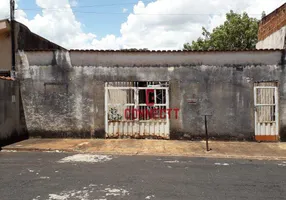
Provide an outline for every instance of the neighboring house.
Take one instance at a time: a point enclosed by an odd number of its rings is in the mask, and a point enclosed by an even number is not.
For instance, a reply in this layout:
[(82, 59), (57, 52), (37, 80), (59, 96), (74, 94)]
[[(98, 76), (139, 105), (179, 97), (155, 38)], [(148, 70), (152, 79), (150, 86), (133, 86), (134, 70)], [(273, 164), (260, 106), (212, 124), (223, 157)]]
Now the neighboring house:
[[(13, 80), (10, 77), (10, 73), (12, 69), (12, 47), (10, 23), (8, 20), (0, 20), (0, 147), (5, 144), (22, 139), (27, 137), (26, 131), (25, 118), (22, 103), (18, 80)], [(19, 22), (15, 22), (15, 51), (36, 49), (39, 50), (65, 50), (64, 48), (49, 41), (33, 33), (25, 26)]]
[[(32, 32), (24, 25), (16, 21), (15, 22), (15, 53), (19, 50), (65, 50), (64, 48), (47, 40), (40, 36)], [(12, 62), (12, 53), (10, 21), (6, 19), (2, 20), (0, 20), (0, 61), (1, 59), (0, 66), (0, 75), (3, 74), (1, 75), (9, 74), (11, 70)]]
[(258, 37), (259, 42), (257, 44), (256, 48), (259, 49), (271, 49), (269, 48), (285, 49), (286, 47), (286, 3), (268, 15), (264, 17), (260, 23)]
[(7, 20), (3, 20), (1, 21), (0, 22), (0, 61), (1, 59), (0, 66), (0, 76), (3, 75), (8, 76), (6, 75), (10, 75), (11, 65), (12, 65), (11, 62), (12, 57), (11, 54), (11, 45), (10, 30), (10, 26)]

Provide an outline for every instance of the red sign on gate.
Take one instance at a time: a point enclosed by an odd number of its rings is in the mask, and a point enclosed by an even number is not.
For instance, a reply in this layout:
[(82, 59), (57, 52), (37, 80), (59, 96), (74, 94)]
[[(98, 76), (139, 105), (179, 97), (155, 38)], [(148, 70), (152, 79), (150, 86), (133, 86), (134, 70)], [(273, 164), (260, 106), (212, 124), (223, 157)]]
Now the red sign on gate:
[(146, 89), (146, 99), (145, 97), (146, 106), (152, 108), (145, 109), (141, 109), (129, 108), (125, 109), (125, 114), (124, 112), (125, 118), (125, 119), (130, 120), (143, 119), (141, 118), (148, 119), (167, 119), (167, 115), (169, 120), (173, 115), (175, 119), (178, 119), (179, 110), (181, 109), (177, 108), (167, 108), (169, 109), (163, 108), (156, 108), (154, 107), (155, 103), (155, 89)]
[[(154, 106), (155, 102), (154, 97), (155, 90), (153, 89), (147, 89), (146, 92), (146, 105), (149, 106)], [(150, 98), (151, 97), (151, 100), (154, 102), (150, 102)], [(151, 96), (150, 95), (150, 94), (154, 94)]]
[(176, 119), (178, 119), (179, 109), (177, 108), (173, 109), (169, 108), (171, 109), (150, 108), (152, 109), (125, 109), (125, 119), (129, 120), (133, 120), (142, 118), (153, 119), (166, 119), (167, 115), (169, 119), (172, 117), (173, 117)]

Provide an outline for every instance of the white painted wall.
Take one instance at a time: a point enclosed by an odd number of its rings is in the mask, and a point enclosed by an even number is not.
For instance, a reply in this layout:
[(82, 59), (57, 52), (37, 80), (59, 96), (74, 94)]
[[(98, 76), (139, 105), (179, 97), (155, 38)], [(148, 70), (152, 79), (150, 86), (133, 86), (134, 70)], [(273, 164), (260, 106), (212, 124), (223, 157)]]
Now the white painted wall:
[(285, 43), (286, 45), (285, 37), (286, 39), (286, 26), (284, 26), (284, 27), (277, 31), (272, 34), (263, 40), (258, 42), (256, 46), (257, 49), (284, 49), (286, 48)]

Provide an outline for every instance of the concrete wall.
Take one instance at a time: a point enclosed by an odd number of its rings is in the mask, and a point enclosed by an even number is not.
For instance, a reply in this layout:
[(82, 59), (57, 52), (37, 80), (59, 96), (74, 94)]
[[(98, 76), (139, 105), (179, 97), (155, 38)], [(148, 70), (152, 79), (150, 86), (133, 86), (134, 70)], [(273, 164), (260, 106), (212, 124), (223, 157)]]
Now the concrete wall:
[[(215, 51), (205, 52), (190, 52), (186, 51), (178, 52), (118, 52), (107, 51), (105, 52), (87, 51), (71, 51), (71, 61), (72, 65), (77, 66), (94, 66), (96, 63), (96, 66), (120, 66), (124, 67), (129, 66), (131, 67), (136, 66), (144, 66), (148, 67), (153, 66), (174, 66), (207, 65), (213, 65), (217, 66), (230, 65), (241, 65), (264, 64), (270, 64), (277, 63), (277, 59), (280, 59), (280, 52), (272, 51), (268, 51), (266, 54), (264, 51), (260, 51), (222, 52)], [(42, 59), (37, 62), (37, 58), (30, 56), (31, 61), (37, 64), (41, 64), (38, 62), (42, 62)], [(47, 58), (45, 57), (45, 63)]]
[(20, 111), (21, 104), (20, 103), (19, 88), (18, 83), (13, 81), (5, 80), (0, 79), (0, 147), (4, 145), (14, 141), (18, 141), (25, 138), (27, 136), (24, 128), (24, 124), (22, 123), (24, 119), (22, 118), (21, 120)]
[[(136, 52), (85, 52), (75, 51), (71, 52), (20, 52), (19, 57), (18, 76), (21, 81), (21, 91), (28, 130), (31, 136), (52, 137), (104, 137), (104, 81), (170, 81), (170, 103), (172, 108), (180, 108), (179, 120), (171, 119), (171, 138), (187, 138), (200, 136), (204, 134), (204, 127), (203, 114), (212, 114), (209, 123), (209, 130), (212, 137), (223, 138), (240, 138), (251, 139), (254, 135), (254, 127), (253, 84), (257, 81), (270, 81), (275, 80), (279, 81), (280, 98), (281, 130), (286, 126), (286, 101), (285, 97), (286, 91), (284, 65), (281, 65), (282, 51), (221, 52), (168, 52)], [(197, 104), (188, 104), (187, 99), (197, 99)]]
[(256, 46), (256, 49), (285, 49), (286, 47), (286, 26), (284, 27), (270, 35), (264, 39), (258, 42)]

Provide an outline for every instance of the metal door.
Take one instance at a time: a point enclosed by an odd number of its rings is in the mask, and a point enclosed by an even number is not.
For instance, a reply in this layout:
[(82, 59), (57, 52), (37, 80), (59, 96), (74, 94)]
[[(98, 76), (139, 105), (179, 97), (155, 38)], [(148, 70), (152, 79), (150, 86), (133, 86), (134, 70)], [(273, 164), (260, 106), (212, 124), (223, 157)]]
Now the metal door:
[(269, 82), (267, 83), (256, 83), (254, 87), (254, 95), (255, 117), (255, 139), (258, 141), (279, 141), (279, 123), (278, 91), (277, 82)]
[[(154, 118), (150, 117), (150, 111), (155, 109), (160, 110), (165, 110), (169, 109), (169, 87), (167, 82), (109, 82), (105, 84), (105, 130), (107, 138), (121, 138), (125, 137), (132, 138), (158, 138), (169, 139), (169, 116), (165, 115), (159, 118)], [(149, 102), (148, 96), (147, 94), (151, 91), (150, 97), (152, 102)]]

